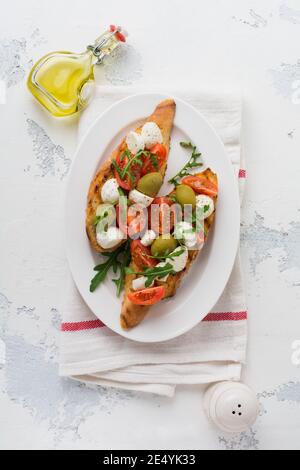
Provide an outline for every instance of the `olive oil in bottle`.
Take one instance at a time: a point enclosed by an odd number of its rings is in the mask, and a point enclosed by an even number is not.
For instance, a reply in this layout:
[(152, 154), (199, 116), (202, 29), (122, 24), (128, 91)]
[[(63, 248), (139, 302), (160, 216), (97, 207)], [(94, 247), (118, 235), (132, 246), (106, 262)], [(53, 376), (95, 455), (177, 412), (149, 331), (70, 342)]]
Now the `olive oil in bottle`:
[(94, 45), (88, 46), (86, 51), (80, 54), (65, 51), (61, 51), (50, 53), (40, 59), (33, 67), (28, 78), (27, 84), (29, 89), (35, 98), (53, 115), (59, 117), (72, 115), (87, 106), (93, 95), (95, 85), (94, 72), (94, 65), (101, 63), (105, 57), (118, 47), (121, 43), (126, 41), (126, 33), (119, 27), (111, 25), (110, 28), (95, 41)]

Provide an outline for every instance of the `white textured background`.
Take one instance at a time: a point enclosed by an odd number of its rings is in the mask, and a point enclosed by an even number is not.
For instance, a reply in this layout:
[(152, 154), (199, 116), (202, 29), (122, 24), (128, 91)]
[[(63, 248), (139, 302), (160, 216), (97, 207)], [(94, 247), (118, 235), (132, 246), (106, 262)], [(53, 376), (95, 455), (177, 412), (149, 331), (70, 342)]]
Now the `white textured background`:
[[(1, 3), (0, 28), (0, 78), (8, 86), (6, 104), (0, 104), (0, 337), (6, 346), (6, 363), (0, 370), (0, 448), (145, 448), (256, 449), (300, 448), (300, 368), (292, 364), (292, 342), (300, 338), (300, 209), (299, 205), (300, 157), (300, 105), (293, 101), (293, 84), (300, 79), (300, 0), (176, 0), (128, 1), (76, 0), (11, 0)], [(131, 34), (128, 44), (97, 73), (100, 84), (149, 86), (153, 83), (181, 88), (230, 85), (241, 87), (244, 100), (244, 148), (248, 169), (248, 182), (242, 221), (242, 258), (247, 286), (250, 317), (249, 354), (244, 373), (245, 379), (259, 394), (261, 405), (260, 417), (252, 430), (237, 437), (224, 436), (209, 425), (202, 411), (201, 389), (197, 387), (180, 388), (174, 400), (106, 389), (92, 389), (57, 377), (57, 363), (60, 316), (58, 306), (64, 293), (67, 268), (63, 244), (63, 200), (67, 176), (76, 144), (77, 125), (76, 118), (69, 122), (51, 119), (33, 100), (25, 87), (25, 79), (34, 61), (47, 52), (58, 49), (80, 51), (112, 22), (123, 24)]]

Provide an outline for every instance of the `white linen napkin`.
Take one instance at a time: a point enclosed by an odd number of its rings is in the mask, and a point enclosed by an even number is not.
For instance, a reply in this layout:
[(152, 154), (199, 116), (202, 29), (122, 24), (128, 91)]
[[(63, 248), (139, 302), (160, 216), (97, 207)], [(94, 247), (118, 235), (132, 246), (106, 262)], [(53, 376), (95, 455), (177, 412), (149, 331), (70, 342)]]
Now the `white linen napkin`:
[[(108, 386), (172, 396), (178, 384), (199, 384), (240, 379), (242, 365), (245, 361), (247, 338), (247, 315), (240, 263), (238, 254), (230, 279), (221, 297), (210, 314), (200, 323), (189, 332), (180, 337), (166, 342), (151, 344), (137, 343), (124, 338), (110, 330), (97, 319), (85, 304), (71, 279), (66, 301), (63, 307), (63, 321), (61, 329), (61, 343), (59, 372), (61, 376), (68, 376), (81, 381)], [(241, 199), (246, 172), (241, 160), (240, 136), (241, 126), (241, 102), (238, 95), (231, 93), (211, 93), (207, 92), (167, 93), (182, 98), (189, 102), (205, 116), (219, 133), (234, 167), (237, 179), (239, 179)], [(79, 127), (79, 138), (85, 133), (89, 126), (108, 106), (123, 98), (142, 90), (121, 87), (100, 87), (92, 104), (82, 115)]]

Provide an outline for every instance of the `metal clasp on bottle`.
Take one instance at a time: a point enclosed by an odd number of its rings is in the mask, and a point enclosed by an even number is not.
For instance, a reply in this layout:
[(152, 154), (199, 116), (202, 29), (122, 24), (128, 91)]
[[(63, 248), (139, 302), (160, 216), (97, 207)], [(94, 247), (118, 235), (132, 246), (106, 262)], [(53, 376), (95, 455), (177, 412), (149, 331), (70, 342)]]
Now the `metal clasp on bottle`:
[(117, 27), (114, 31), (112, 31), (109, 35), (105, 37), (96, 45), (89, 45), (88, 44), (87, 49), (92, 51), (93, 53), (97, 58), (97, 64), (101, 64), (104, 58), (107, 54), (105, 54), (102, 50), (102, 49), (112, 38), (116, 33), (121, 32), (121, 28)]

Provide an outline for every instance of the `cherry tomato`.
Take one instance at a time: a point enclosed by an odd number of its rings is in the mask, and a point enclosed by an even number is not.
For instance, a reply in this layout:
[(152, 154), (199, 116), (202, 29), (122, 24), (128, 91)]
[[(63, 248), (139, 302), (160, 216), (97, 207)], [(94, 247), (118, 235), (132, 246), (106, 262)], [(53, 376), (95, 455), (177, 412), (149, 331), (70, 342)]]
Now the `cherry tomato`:
[(203, 175), (200, 174), (192, 176), (188, 176), (182, 179), (182, 183), (187, 185), (191, 187), (196, 193), (200, 194), (204, 194), (213, 197), (217, 196), (218, 192), (218, 187), (213, 183), (206, 177)]
[(175, 217), (174, 211), (171, 208), (174, 203), (171, 198), (167, 197), (156, 197), (151, 204), (148, 209), (148, 213), (149, 227), (157, 233), (162, 234), (170, 233), (174, 227)]
[(158, 143), (151, 147), (150, 152), (156, 156), (156, 160), (155, 157), (153, 157), (149, 156), (145, 158), (144, 164), (142, 168), (142, 175), (144, 175), (148, 173), (159, 171), (162, 167), (166, 160), (167, 155), (167, 151), (165, 146), (161, 144)]
[[(114, 166), (114, 175), (120, 187), (128, 191), (135, 188), (141, 176), (141, 169), (139, 165), (133, 163), (129, 166), (127, 174), (122, 178), (118, 170)], [(120, 151), (115, 160), (116, 164), (121, 171), (126, 167), (129, 161), (128, 155), (124, 154), (124, 149), (121, 147)]]
[(117, 222), (119, 227), (123, 232), (125, 234), (131, 238), (138, 238), (141, 233), (147, 228), (148, 218), (147, 209), (137, 204), (127, 207), (121, 207), (120, 204), (117, 204), (116, 209)]
[(133, 240), (131, 244), (131, 251), (132, 259), (138, 270), (142, 271), (142, 269), (155, 267), (158, 262), (157, 260), (152, 258), (151, 255), (151, 250), (149, 247), (145, 247), (141, 242), (140, 240)]
[(165, 294), (165, 287), (163, 286), (159, 286), (157, 287), (148, 288), (138, 291), (134, 292), (130, 292), (128, 295), (128, 299), (133, 303), (137, 305), (152, 305), (158, 302), (164, 298)]

